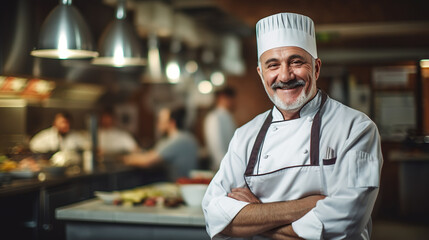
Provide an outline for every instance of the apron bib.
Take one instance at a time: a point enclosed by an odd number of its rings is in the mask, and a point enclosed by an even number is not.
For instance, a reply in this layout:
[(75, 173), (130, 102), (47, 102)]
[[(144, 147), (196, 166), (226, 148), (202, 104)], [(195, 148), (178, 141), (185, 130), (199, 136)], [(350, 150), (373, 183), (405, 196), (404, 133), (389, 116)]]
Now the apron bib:
[[(256, 196), (264, 203), (269, 202), (283, 201), (300, 199), (306, 196), (317, 194), (326, 194), (324, 175), (324, 170), (333, 170), (334, 161), (319, 161), (320, 126), (321, 124), (321, 110), (327, 98), (326, 94), (322, 91), (322, 97), (319, 109), (313, 120), (311, 129), (310, 152), (310, 165), (304, 165), (290, 166), (266, 173), (260, 174), (254, 174), (255, 167), (259, 159), (259, 154), (268, 129), (272, 121), (272, 110), (268, 115), (256, 138), (246, 170), (244, 175), (247, 186), (252, 192)], [(331, 165), (324, 168), (324, 165)]]

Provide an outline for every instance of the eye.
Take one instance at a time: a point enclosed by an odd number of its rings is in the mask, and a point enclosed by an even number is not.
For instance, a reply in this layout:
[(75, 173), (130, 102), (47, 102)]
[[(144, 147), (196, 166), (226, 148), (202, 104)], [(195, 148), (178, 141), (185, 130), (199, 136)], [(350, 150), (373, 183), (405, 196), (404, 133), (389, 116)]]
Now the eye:
[(304, 62), (304, 61), (298, 59), (296, 60), (292, 60), (291, 63), (292, 66), (300, 66), (305, 63)]
[(271, 63), (269, 64), (268, 64), (267, 68), (275, 68), (279, 66), (281, 64), (275, 63)]

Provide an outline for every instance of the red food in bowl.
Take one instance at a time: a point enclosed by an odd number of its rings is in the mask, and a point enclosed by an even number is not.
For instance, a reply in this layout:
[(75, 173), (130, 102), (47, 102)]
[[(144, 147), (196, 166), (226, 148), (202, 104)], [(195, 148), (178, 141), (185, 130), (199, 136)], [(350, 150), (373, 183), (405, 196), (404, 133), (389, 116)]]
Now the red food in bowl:
[(211, 179), (203, 178), (191, 178), (181, 177), (183, 178), (178, 178), (176, 181), (177, 184), (206, 184), (208, 185), (210, 183)]

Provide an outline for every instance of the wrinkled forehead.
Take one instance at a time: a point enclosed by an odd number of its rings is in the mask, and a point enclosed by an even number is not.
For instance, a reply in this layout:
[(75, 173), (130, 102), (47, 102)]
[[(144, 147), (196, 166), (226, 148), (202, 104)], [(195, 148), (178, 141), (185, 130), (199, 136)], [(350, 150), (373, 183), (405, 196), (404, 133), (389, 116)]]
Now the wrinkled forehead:
[(299, 47), (296, 47), (288, 46), (286, 47), (279, 47), (268, 50), (263, 53), (258, 60), (258, 63), (264, 63), (269, 60), (271, 59), (275, 60), (285, 60), (293, 57), (297, 58), (298, 57), (302, 58), (308, 61), (312, 60), (314, 58), (307, 51)]

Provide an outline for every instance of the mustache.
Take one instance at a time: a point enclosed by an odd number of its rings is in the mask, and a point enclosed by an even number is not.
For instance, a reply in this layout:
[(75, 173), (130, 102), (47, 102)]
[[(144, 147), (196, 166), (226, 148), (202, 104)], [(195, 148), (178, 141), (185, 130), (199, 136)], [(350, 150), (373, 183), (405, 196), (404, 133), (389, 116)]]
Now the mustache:
[(306, 85), (304, 80), (293, 79), (286, 82), (281, 82), (283, 81), (276, 82), (271, 85), (271, 87), (273, 90), (280, 89), (292, 89), (298, 87)]

